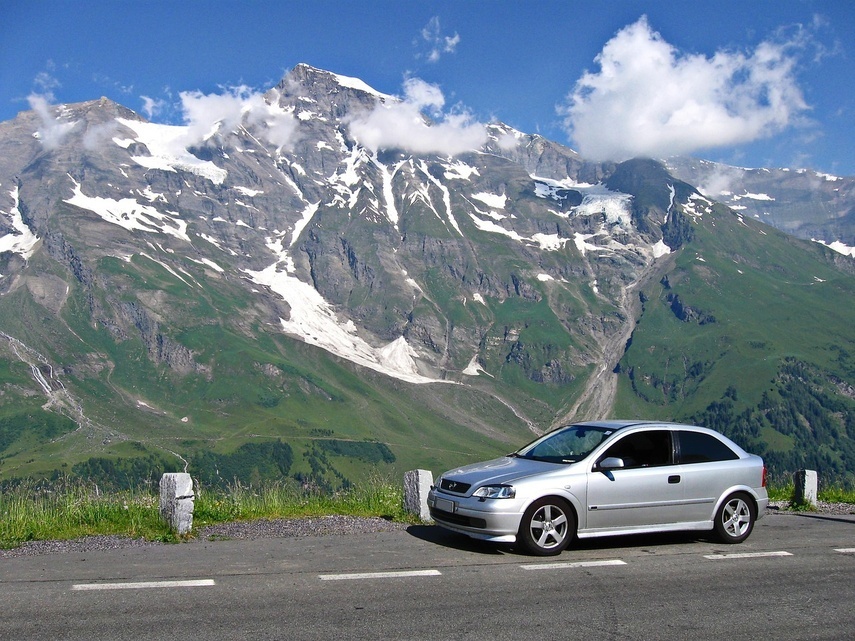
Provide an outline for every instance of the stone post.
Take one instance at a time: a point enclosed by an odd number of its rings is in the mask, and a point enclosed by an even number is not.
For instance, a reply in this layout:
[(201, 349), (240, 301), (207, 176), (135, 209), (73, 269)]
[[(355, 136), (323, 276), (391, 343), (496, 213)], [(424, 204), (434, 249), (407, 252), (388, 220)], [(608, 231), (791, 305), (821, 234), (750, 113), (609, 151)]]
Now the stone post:
[(427, 499), (428, 493), (433, 482), (432, 471), (419, 469), (406, 472), (404, 478), (404, 507), (407, 512), (418, 515), (421, 520), (426, 521), (432, 521), (427, 503)]
[(193, 483), (189, 473), (164, 473), (160, 482), (160, 514), (179, 536), (187, 534), (191, 531), (194, 505), (194, 496)]
[(818, 479), (817, 472), (813, 470), (799, 470), (794, 475), (795, 494), (794, 498), (796, 503), (816, 507), (818, 498)]

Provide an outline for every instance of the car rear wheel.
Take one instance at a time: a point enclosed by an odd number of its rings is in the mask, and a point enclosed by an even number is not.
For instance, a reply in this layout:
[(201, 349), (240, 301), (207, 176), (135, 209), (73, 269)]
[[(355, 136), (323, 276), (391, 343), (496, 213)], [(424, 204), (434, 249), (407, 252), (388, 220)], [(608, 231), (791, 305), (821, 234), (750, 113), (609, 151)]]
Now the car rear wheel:
[(532, 554), (540, 556), (556, 555), (566, 548), (576, 533), (576, 520), (573, 512), (566, 502), (558, 498), (546, 497), (533, 502), (526, 511), (521, 522), (517, 540), (526, 551)]
[(748, 537), (753, 529), (756, 518), (756, 507), (751, 497), (744, 493), (735, 493), (727, 498), (720, 507), (715, 518), (714, 529), (717, 537), (721, 542), (731, 544), (740, 543)]

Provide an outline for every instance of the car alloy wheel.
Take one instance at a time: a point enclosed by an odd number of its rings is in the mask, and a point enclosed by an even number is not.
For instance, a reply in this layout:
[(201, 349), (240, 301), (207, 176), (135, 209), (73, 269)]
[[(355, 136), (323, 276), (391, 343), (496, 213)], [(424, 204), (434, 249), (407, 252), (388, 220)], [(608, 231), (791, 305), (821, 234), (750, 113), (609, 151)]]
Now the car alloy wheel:
[(726, 543), (739, 543), (745, 540), (751, 533), (756, 517), (754, 504), (751, 498), (743, 493), (737, 493), (728, 497), (719, 508), (715, 521), (715, 531), (720, 541)]
[(559, 554), (569, 543), (575, 533), (575, 516), (567, 504), (561, 499), (546, 497), (534, 502), (526, 511), (523, 517), (518, 535), (518, 539), (523, 547), (530, 553), (541, 556)]

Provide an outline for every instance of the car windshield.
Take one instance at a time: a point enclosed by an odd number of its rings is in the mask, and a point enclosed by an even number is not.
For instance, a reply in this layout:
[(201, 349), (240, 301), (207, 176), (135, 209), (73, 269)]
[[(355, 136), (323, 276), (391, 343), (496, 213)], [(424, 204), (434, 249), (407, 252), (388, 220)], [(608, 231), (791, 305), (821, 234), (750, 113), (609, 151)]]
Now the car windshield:
[(527, 459), (558, 463), (574, 463), (581, 460), (616, 430), (609, 428), (581, 425), (571, 425), (549, 433), (516, 452), (516, 456)]

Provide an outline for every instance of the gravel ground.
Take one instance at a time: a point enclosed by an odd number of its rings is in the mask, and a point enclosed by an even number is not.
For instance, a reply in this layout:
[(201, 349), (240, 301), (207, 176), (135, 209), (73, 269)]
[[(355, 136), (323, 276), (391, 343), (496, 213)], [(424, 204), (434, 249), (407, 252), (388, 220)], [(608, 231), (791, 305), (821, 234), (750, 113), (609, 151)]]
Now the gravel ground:
[[(389, 521), (381, 518), (369, 518), (345, 516), (329, 516), (316, 518), (259, 520), (228, 523), (200, 528), (189, 544), (201, 541), (220, 540), (247, 540), (272, 537), (304, 537), (338, 535), (355, 535), (367, 533), (399, 531), (407, 528), (409, 524)], [(10, 550), (0, 550), (0, 558), (6, 558), (61, 553), (75, 553), (105, 550), (160, 546), (165, 544), (118, 536), (91, 536), (67, 541), (32, 541)], [(855, 514), (855, 504), (819, 502), (815, 513), (841, 515)], [(799, 514), (789, 509), (790, 502), (771, 502), (766, 514)]]
[[(344, 516), (295, 519), (266, 519), (222, 524), (200, 528), (195, 533), (195, 538), (188, 541), (190, 545), (200, 541), (217, 540), (246, 540), (271, 537), (302, 537), (357, 534), (403, 530), (409, 527), (407, 523), (393, 522), (385, 519)], [(166, 544), (113, 535), (100, 535), (61, 541), (31, 541), (11, 550), (0, 550), (0, 558), (7, 558), (59, 553), (71, 553), (158, 546)]]
[[(848, 515), (855, 514), (855, 504), (847, 503), (831, 503), (819, 501), (816, 509), (811, 513), (839, 515)], [(789, 509), (791, 505), (789, 501), (782, 501), (778, 502), (770, 502), (769, 506), (767, 510), (767, 514), (775, 513), (776, 514), (798, 514), (802, 511)]]

